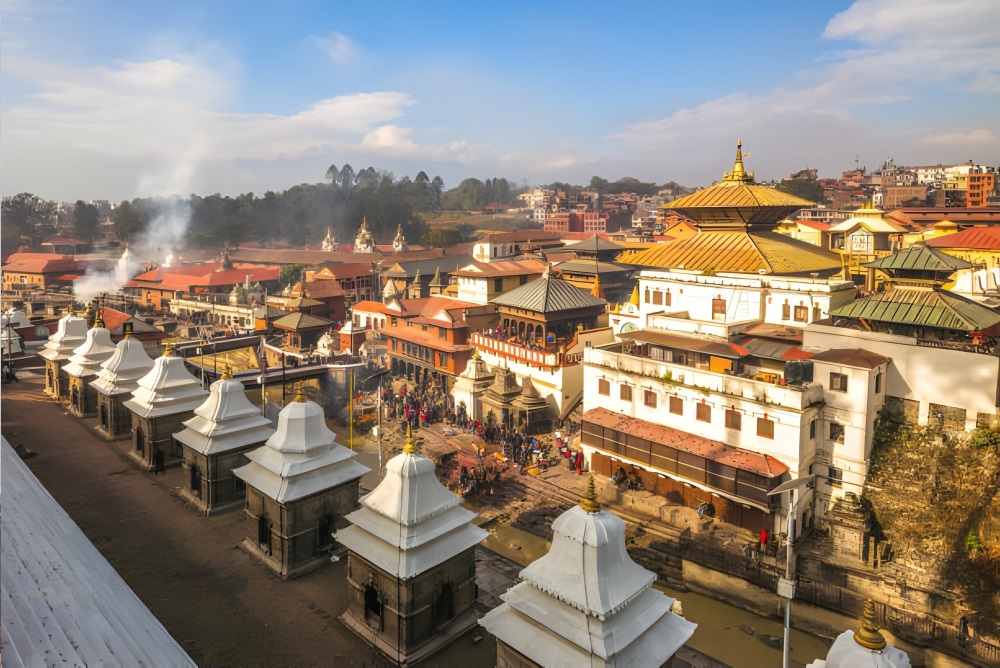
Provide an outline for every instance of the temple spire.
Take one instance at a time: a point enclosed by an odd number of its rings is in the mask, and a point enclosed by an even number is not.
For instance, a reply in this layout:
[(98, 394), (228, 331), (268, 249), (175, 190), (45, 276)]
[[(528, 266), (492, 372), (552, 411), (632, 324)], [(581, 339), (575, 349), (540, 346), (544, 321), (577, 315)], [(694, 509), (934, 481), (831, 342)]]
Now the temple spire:
[(597, 513), (602, 509), (597, 501), (594, 476), (593, 471), (591, 471), (589, 475), (588, 486), (586, 494), (580, 504), (580, 506), (586, 513)]
[(413, 440), (412, 433), (412, 428), (410, 424), (407, 424), (407, 430), (406, 441), (402, 451), (405, 454), (412, 454), (416, 452), (416, 448)]
[(294, 400), (295, 403), (306, 403), (307, 399), (302, 389), (300, 388), (295, 397)]
[(221, 377), (222, 380), (229, 380), (233, 378), (233, 373), (231, 365), (225, 365), (223, 373)]
[(864, 609), (861, 628), (854, 635), (854, 639), (858, 644), (867, 649), (874, 650), (880, 650), (885, 648), (887, 643), (885, 639), (879, 632), (879, 627), (876, 622), (874, 604), (870, 597), (866, 602)]
[(630, 296), (629, 303), (634, 305), (638, 307), (640, 304), (640, 297), (639, 286), (637, 282)]
[(163, 357), (168, 357), (172, 355), (173, 351), (173, 342), (167, 342), (164, 347)]
[(743, 161), (744, 153), (743, 153), (741, 140), (738, 140), (735, 160), (732, 172), (725, 173), (723, 177), (723, 181), (743, 182), (752, 182), (754, 179), (754, 173), (745, 171)]

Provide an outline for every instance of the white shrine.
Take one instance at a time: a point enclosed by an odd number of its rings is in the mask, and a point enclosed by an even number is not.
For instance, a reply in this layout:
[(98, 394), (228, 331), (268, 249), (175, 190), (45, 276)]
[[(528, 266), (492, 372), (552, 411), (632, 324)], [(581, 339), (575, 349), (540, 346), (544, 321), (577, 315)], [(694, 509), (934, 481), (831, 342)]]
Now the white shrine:
[(335, 434), (327, 427), (323, 407), (300, 395), (280, 411), (276, 430), (263, 446), (246, 453), (249, 463), (233, 471), (246, 485), (246, 512), (254, 520), (252, 536), (243, 541), (242, 547), (284, 578), (302, 574), (327, 562), (330, 550), (334, 547), (332, 537), (338, 523), (343, 524), (343, 517), (355, 508), (360, 494), (360, 478), (371, 470), (354, 459), (356, 453), (335, 442)]
[(875, 610), (873, 602), (870, 598), (866, 603), (863, 614), (861, 627), (857, 632), (845, 631), (837, 637), (830, 648), (826, 659), (818, 659), (807, 665), (806, 668), (852, 668), (860, 666), (875, 668), (910, 668), (910, 661), (907, 653), (888, 644), (880, 632), (875, 617)]
[(465, 420), (484, 421), (485, 419), (481, 398), (486, 390), (492, 385), (497, 372), (490, 369), (480, 356), (478, 348), (474, 348), (472, 355), (464, 370), (456, 380), (452, 392), (460, 424)]
[(194, 417), (184, 422), (185, 428), (173, 436), (182, 446), (182, 465), (189, 473), (189, 485), (180, 489), (181, 495), (205, 513), (210, 514), (244, 505), (245, 485), (232, 471), (247, 463), (246, 453), (263, 445), (275, 432), (269, 419), (248, 399), (242, 382), (233, 379), (231, 369), (226, 368), (221, 379), (212, 384), (208, 398), (194, 412)]
[(332, 234), (332, 230), (328, 226), (326, 235), (322, 242), (321, 247), (324, 252), (335, 252), (339, 250), (339, 244), (336, 239)]
[(477, 596), (475, 548), (489, 534), (470, 522), (476, 515), (461, 506), (461, 499), (437, 480), (434, 462), (416, 451), (409, 429), (403, 452), (387, 462), (384, 480), (360, 501), (362, 508), (346, 517), (353, 525), (339, 532), (336, 539), (348, 549), (348, 575), (352, 600), (340, 620), (398, 666), (415, 665), (476, 624), (474, 605)]
[(399, 224), (397, 228), (397, 232), (392, 244), (393, 249), (395, 253), (403, 252), (408, 250), (408, 245), (405, 236), (404, 236), (401, 224)]
[(88, 328), (86, 319), (75, 315), (74, 309), (71, 303), (69, 313), (58, 321), (56, 334), (51, 335), (39, 354), (45, 361), (46, 373), (46, 384), (45, 391), (57, 399), (62, 400), (69, 399), (69, 387), (68, 376), (61, 370), (61, 366), (86, 339)]
[(378, 251), (373, 237), (367, 225), (366, 218), (364, 216), (362, 225), (359, 229), (355, 242), (354, 249), (354, 253), (374, 253)]
[(88, 332), (84, 343), (75, 349), (74, 353), (63, 367), (69, 382), (70, 410), (79, 417), (91, 417), (98, 414), (97, 393), (89, 384), (95, 378), (103, 363), (109, 359), (117, 350), (111, 339), (110, 332), (105, 326), (99, 313), (93, 327)]
[(162, 356), (155, 360), (150, 371), (140, 379), (130, 398), (122, 403), (132, 414), (133, 446), (129, 454), (148, 470), (153, 470), (158, 464), (162, 467), (179, 463), (182, 456), (180, 445), (172, 436), (183, 427), (183, 422), (191, 418), (195, 409), (203, 403), (208, 394), (199, 380), (188, 371), (182, 358), (175, 356), (168, 343)]
[(22, 338), (14, 328), (18, 326), (13, 323), (11, 316), (6, 313), (0, 316), (0, 351), (5, 359), (16, 355), (20, 355), (23, 351)]
[(133, 337), (132, 322), (126, 322), (123, 326), (125, 336), (117, 345), (114, 353), (102, 364), (90, 386), (97, 392), (99, 428), (111, 441), (131, 434), (132, 424), (131, 413), (123, 404), (138, 387), (138, 381), (150, 371), (153, 365), (153, 361), (146, 352), (141, 342)]
[(652, 587), (656, 575), (633, 562), (626, 550), (624, 521), (597, 505), (592, 473), (585, 501), (565, 512), (553, 522), (554, 535), (549, 552), (520, 572), (521, 582), (502, 596), (505, 603), (486, 614), (479, 623), (497, 639), (497, 668), (536, 666), (557, 667), (590, 666), (595, 668), (669, 665), (672, 656), (689, 640), (697, 625), (670, 611), (675, 600)]

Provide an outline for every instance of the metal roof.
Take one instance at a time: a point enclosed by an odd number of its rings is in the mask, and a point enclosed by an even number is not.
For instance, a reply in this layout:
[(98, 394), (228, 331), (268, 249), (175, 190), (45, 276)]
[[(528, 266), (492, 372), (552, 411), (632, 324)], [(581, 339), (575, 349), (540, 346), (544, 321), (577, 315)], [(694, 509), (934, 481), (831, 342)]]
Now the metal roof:
[(332, 325), (334, 321), (321, 317), (301, 312), (296, 312), (287, 315), (274, 321), (272, 325), (283, 329), (292, 330), (298, 330), (322, 327), (326, 327)]
[(887, 256), (864, 264), (865, 267), (894, 271), (929, 271), (953, 273), (960, 270), (973, 267), (969, 262), (963, 260), (922, 244), (911, 246)]
[(733, 359), (739, 358), (749, 354), (747, 350), (720, 338), (714, 339), (698, 338), (651, 328), (627, 332), (623, 332), (618, 335), (620, 339), (670, 347)]
[(593, 296), (587, 291), (580, 289), (561, 279), (553, 277), (548, 269), (541, 277), (507, 292), (493, 300), (494, 304), (541, 313), (547, 313), (575, 309), (604, 307), (606, 300)]
[(590, 252), (622, 250), (626, 247), (602, 238), (596, 235), (590, 238), (564, 247), (559, 250), (574, 252)]
[(773, 232), (760, 232), (750, 233), (744, 230), (702, 230), (690, 237), (660, 244), (646, 250), (621, 254), (619, 263), (648, 267), (723, 272), (782, 274), (806, 274), (816, 272), (825, 276), (840, 272), (842, 267), (840, 256), (823, 248)]
[(968, 250), (1000, 250), (1000, 228), (994, 227), (971, 227), (956, 233), (928, 239), (925, 243), (928, 247), (939, 248), (950, 248)]
[(1000, 323), (1000, 313), (973, 301), (947, 291), (901, 286), (853, 302), (831, 311), (830, 316), (846, 318), (855, 318), (888, 323), (933, 327), (968, 332), (982, 330)]

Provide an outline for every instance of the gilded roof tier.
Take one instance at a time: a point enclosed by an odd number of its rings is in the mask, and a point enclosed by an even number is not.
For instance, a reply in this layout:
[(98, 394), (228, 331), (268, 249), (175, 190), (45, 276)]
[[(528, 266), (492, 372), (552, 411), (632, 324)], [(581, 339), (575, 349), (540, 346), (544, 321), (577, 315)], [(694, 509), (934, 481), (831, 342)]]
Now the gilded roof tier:
[(916, 244), (874, 261), (864, 264), (865, 267), (883, 270), (894, 274), (907, 271), (922, 272), (946, 272), (950, 274), (973, 266), (969, 262), (922, 244)]
[(831, 311), (831, 316), (842, 318), (864, 319), (876, 322), (915, 326), (924, 326), (968, 332), (978, 331), (1000, 324), (1000, 313), (978, 303), (947, 291), (923, 288), (897, 287), (850, 303)]
[(618, 257), (619, 263), (655, 268), (736, 273), (755, 273), (805, 275), (815, 272), (827, 277), (841, 271), (841, 259), (837, 254), (817, 246), (770, 231), (750, 232), (743, 230), (704, 230), (690, 237), (660, 244), (647, 250), (625, 253)]
[(813, 202), (755, 182), (753, 172), (745, 171), (742, 160), (742, 144), (738, 143), (736, 160), (732, 171), (724, 174), (723, 180), (713, 185), (665, 204), (661, 208), (673, 210), (701, 224), (773, 226), (797, 210), (814, 206)]

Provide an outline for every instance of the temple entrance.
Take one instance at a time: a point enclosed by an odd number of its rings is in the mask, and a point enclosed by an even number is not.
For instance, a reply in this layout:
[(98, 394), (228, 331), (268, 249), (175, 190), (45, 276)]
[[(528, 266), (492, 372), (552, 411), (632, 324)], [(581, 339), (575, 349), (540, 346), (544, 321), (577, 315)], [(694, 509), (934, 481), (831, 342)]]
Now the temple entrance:
[(193, 493), (200, 498), (201, 496), (201, 484), (202, 476), (200, 470), (196, 465), (192, 465), (190, 471), (190, 488)]
[(329, 549), (333, 543), (332, 533), (333, 523), (333, 515), (327, 514), (317, 520), (317, 527), (316, 548), (315, 553), (318, 554)]
[(106, 431), (110, 432), (110, 427), (108, 417), (108, 412), (106, 404), (102, 404), (100, 408), (100, 423), (102, 428)]
[(271, 536), (270, 523), (265, 516), (261, 515), (258, 519), (258, 545), (259, 549), (269, 555), (271, 554)]
[(442, 586), (433, 604), (432, 619), (432, 627), (437, 627), (446, 623), (452, 619), (454, 615), (454, 596), (451, 582), (445, 582)]
[(137, 428), (135, 434), (135, 449), (144, 455), (145, 441), (144, 433), (141, 428)]
[(383, 630), (383, 619), (381, 598), (378, 591), (373, 585), (370, 584), (365, 586), (364, 593), (365, 619), (366, 623), (377, 628), (379, 630)]

